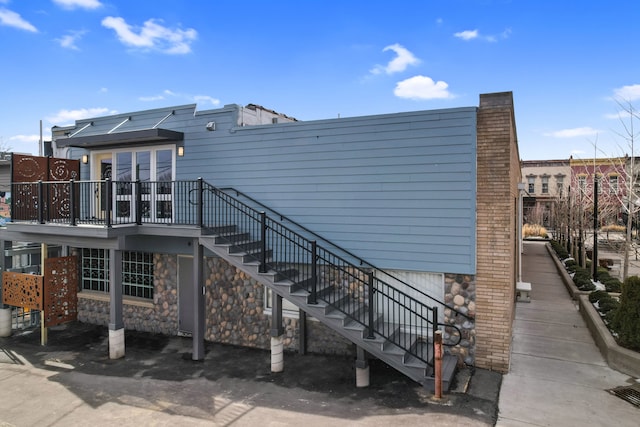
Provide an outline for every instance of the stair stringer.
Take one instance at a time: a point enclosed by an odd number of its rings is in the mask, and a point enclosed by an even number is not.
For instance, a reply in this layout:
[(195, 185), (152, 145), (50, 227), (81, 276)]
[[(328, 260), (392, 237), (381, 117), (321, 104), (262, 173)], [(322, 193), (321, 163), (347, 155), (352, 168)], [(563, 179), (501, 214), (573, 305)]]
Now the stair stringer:
[[(362, 348), (372, 356), (382, 361), (432, 392), (435, 388), (432, 373), (432, 369), (427, 363), (414, 359), (409, 366), (405, 362), (406, 352), (400, 347), (375, 332), (373, 339), (366, 338), (367, 332), (364, 326), (356, 322), (349, 322), (346, 315), (337, 311), (326, 312), (327, 304), (319, 300), (317, 305), (307, 303), (309, 292), (295, 288), (293, 283), (287, 280), (278, 282), (274, 280), (276, 276), (276, 272), (259, 273), (259, 262), (244, 262), (245, 252), (238, 252), (230, 253), (230, 244), (216, 243), (215, 236), (205, 235), (199, 238), (199, 243), (223, 259), (296, 306), (354, 344)], [(450, 355), (446, 355), (443, 359), (443, 390), (448, 390), (456, 370), (457, 357)]]

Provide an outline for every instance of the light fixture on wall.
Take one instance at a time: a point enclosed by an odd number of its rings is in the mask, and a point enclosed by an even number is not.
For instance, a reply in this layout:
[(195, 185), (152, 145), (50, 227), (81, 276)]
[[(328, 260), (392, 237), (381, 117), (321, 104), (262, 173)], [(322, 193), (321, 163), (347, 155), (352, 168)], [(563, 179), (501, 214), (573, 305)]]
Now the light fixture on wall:
[(183, 157), (184, 155), (184, 146), (178, 146), (177, 149), (177, 154), (179, 157)]
[(83, 154), (81, 158), (82, 163), (84, 164), (88, 164), (89, 160), (89, 156), (87, 154)]

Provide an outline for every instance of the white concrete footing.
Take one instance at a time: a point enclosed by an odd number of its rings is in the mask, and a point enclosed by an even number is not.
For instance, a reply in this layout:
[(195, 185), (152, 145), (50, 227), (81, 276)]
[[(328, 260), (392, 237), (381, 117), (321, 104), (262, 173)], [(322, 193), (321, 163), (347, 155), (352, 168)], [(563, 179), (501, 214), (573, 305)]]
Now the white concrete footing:
[(531, 283), (527, 282), (516, 282), (517, 301), (522, 302), (531, 302), (530, 294), (532, 289)]
[(271, 372), (275, 373), (279, 372), (283, 372), (284, 368), (284, 336), (283, 335), (276, 337), (271, 337)]
[(370, 384), (370, 369), (368, 365), (367, 367), (363, 368), (356, 367), (356, 387), (361, 388), (368, 387)]
[(109, 330), (109, 359), (117, 359), (121, 358), (125, 356), (125, 341), (124, 328), (116, 330)]
[(0, 337), (9, 337), (12, 332), (12, 317), (11, 319), (12, 312), (12, 308), (0, 308)]

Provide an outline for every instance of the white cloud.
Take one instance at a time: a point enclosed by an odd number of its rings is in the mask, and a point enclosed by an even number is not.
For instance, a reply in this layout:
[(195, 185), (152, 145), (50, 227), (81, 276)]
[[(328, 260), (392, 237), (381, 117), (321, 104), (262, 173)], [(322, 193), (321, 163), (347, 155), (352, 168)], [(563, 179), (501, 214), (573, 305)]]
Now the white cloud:
[(80, 50), (76, 44), (82, 37), (86, 32), (84, 31), (73, 31), (68, 34), (61, 37), (62, 38), (55, 39), (60, 45), (62, 47), (68, 49), (76, 50)]
[(147, 102), (151, 102), (165, 99), (164, 96), (160, 95), (154, 95), (152, 96), (142, 96), (138, 98), (140, 101)]
[(35, 142), (39, 142), (40, 138), (39, 134), (25, 135), (19, 134), (21, 135), (15, 135), (7, 139), (10, 141), (22, 142), (26, 143)]
[(396, 56), (386, 66), (378, 65), (374, 67), (371, 71), (372, 74), (382, 74), (380, 73), (392, 74), (404, 71), (409, 65), (416, 65), (420, 63), (420, 60), (415, 57), (411, 52), (399, 44), (398, 43), (388, 46), (383, 49), (383, 52), (390, 51), (395, 52)]
[(627, 101), (634, 101), (640, 99), (640, 84), (635, 84), (633, 85), (629, 85), (614, 89), (615, 98), (620, 100)]
[(193, 95), (181, 93), (174, 92), (170, 90), (166, 89), (161, 94), (148, 96), (144, 96), (137, 98), (141, 101), (146, 102), (150, 102), (163, 100), (168, 97), (172, 97), (184, 99), (188, 100), (192, 102), (203, 104), (204, 103), (209, 103), (215, 106), (220, 104), (220, 100), (207, 95)]
[(96, 9), (102, 7), (101, 1), (97, 0), (53, 0), (53, 2), (65, 9), (76, 9), (78, 8), (91, 10), (92, 9)]
[(467, 30), (460, 32), (454, 33), (454, 37), (456, 37), (465, 40), (465, 41), (474, 39), (478, 37), (479, 33), (477, 29), (475, 30)]
[(201, 95), (195, 95), (193, 98), (196, 103), (209, 103), (215, 106), (220, 104), (220, 100), (212, 97), (211, 96)]
[(169, 54), (185, 54), (191, 52), (190, 44), (197, 38), (197, 32), (193, 29), (182, 30), (169, 28), (161, 25), (161, 20), (150, 19), (146, 21), (142, 27), (135, 27), (127, 24), (123, 18), (110, 16), (102, 19), (102, 25), (107, 28), (113, 29), (122, 43), (126, 45), (144, 50), (154, 50)]
[(596, 129), (589, 127), (580, 127), (578, 128), (565, 129), (546, 133), (544, 133), (544, 136), (549, 136), (559, 138), (571, 138), (597, 135), (600, 131)]
[(0, 25), (8, 26), (27, 31), (34, 32), (38, 32), (37, 28), (27, 21), (22, 18), (19, 14), (10, 10), (4, 8), (0, 8)]
[(454, 37), (467, 41), (478, 39), (483, 40), (489, 42), (496, 42), (500, 39), (505, 39), (509, 38), (512, 29), (508, 28), (498, 35), (489, 35), (485, 36), (480, 34), (479, 30), (476, 29), (472, 30), (467, 30), (455, 33), (454, 32)]
[(116, 111), (105, 108), (81, 108), (83, 109), (69, 110), (64, 109), (59, 111), (53, 116), (47, 117), (47, 120), (54, 125), (62, 126), (72, 124), (77, 120), (118, 113)]
[(443, 81), (434, 82), (430, 77), (418, 75), (397, 83), (394, 93), (397, 96), (401, 98), (418, 99), (424, 100), (429, 99), (444, 99), (453, 98), (453, 96), (448, 90), (448, 84)]

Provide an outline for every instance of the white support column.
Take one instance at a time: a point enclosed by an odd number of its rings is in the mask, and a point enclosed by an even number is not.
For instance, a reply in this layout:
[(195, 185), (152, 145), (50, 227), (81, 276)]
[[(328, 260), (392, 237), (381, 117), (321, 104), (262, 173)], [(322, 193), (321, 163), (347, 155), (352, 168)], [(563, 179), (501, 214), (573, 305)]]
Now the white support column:
[(123, 315), (122, 278), (122, 251), (114, 249), (109, 249), (109, 293), (110, 297), (109, 340), (109, 359), (118, 359), (125, 356), (125, 343)]
[(284, 331), (282, 319), (282, 297), (273, 292), (272, 293), (272, 315), (271, 338), (271, 372), (277, 373), (278, 372), (283, 372), (284, 368)]
[(0, 303), (0, 337), (9, 337), (12, 332), (12, 309), (9, 307), (4, 307)]
[(356, 388), (362, 388), (370, 386), (370, 369), (367, 356), (366, 351), (360, 347), (357, 347), (356, 372)]

